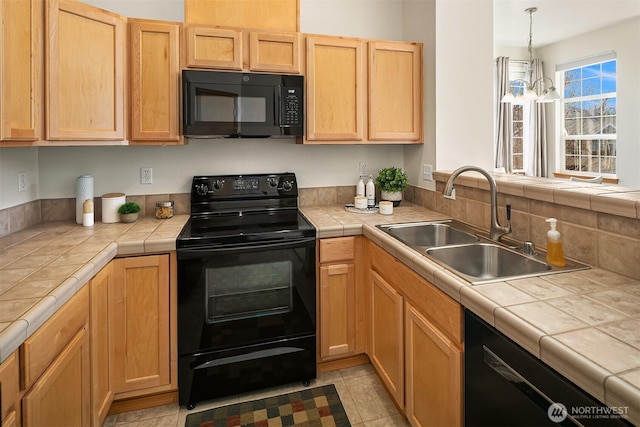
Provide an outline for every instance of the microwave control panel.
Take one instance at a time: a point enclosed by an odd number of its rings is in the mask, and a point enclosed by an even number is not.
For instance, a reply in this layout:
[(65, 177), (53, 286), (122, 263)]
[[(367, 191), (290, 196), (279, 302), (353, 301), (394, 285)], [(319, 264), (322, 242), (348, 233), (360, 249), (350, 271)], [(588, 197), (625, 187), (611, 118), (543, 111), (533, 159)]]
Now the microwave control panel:
[(281, 108), (282, 117), (281, 118), (281, 127), (298, 126), (302, 126), (303, 111), (302, 113), (303, 103), (302, 89), (298, 87), (282, 87)]

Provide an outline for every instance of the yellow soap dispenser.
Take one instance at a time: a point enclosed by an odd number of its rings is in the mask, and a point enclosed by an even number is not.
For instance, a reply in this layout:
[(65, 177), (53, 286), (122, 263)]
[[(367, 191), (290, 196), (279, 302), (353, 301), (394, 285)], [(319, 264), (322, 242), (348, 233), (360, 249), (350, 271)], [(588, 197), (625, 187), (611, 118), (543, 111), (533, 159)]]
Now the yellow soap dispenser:
[(547, 233), (547, 252), (546, 259), (551, 265), (562, 267), (566, 265), (566, 262), (563, 253), (561, 238), (559, 231), (557, 231), (557, 219), (553, 218), (547, 218), (546, 222), (550, 223), (550, 229)]

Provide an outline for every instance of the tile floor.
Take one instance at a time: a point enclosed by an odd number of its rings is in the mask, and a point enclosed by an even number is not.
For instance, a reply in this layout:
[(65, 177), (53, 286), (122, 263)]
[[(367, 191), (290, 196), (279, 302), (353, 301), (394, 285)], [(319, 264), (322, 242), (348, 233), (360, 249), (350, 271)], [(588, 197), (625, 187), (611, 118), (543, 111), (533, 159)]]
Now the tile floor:
[[(334, 384), (353, 427), (408, 427), (409, 423), (397, 410), (370, 364), (359, 366), (321, 374), (312, 382), (311, 387), (327, 384)], [(304, 387), (300, 384), (293, 384), (250, 393), (242, 394), (200, 403), (193, 411), (187, 411), (185, 407), (174, 404), (108, 416), (103, 427), (163, 427), (167, 426), (176, 427), (181, 427), (185, 425), (186, 416), (190, 413), (247, 400), (253, 400), (264, 397), (292, 392)]]

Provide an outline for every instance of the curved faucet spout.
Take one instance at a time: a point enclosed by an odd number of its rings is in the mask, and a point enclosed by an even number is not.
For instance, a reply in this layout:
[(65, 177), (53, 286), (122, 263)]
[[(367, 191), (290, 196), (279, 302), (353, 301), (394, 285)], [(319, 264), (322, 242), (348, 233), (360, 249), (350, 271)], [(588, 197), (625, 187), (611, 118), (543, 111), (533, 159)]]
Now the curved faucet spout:
[(510, 205), (506, 205), (507, 213), (507, 223), (506, 227), (499, 224), (497, 210), (497, 187), (496, 182), (492, 175), (485, 169), (475, 166), (464, 166), (453, 171), (448, 180), (443, 191), (444, 196), (451, 198), (454, 188), (454, 180), (461, 174), (468, 171), (473, 171), (482, 174), (487, 180), (490, 186), (491, 206), (491, 213), (490, 236), (491, 239), (497, 241), (504, 235), (511, 233), (511, 219), (510, 221), (511, 212)]

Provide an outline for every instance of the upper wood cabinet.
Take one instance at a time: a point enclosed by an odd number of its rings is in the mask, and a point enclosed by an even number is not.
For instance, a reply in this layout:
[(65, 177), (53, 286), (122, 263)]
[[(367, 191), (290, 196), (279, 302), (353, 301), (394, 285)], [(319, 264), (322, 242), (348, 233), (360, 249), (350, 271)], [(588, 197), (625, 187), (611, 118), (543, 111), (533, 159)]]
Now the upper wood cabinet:
[(0, 23), (1, 27), (0, 48), (0, 146), (17, 145), (31, 145), (41, 138), (42, 60), (42, 42), (43, 2), (39, 0), (12, 0), (0, 2)]
[(130, 102), (130, 140), (132, 144), (180, 143), (180, 91), (179, 87), (180, 77), (180, 38), (181, 24), (177, 23), (129, 19), (130, 80), (129, 84)]
[(189, 24), (205, 24), (221, 26), (238, 27), (272, 30), (289, 31), (295, 32), (299, 30), (299, 0), (185, 0), (185, 22)]
[(66, 0), (50, 0), (46, 3), (46, 27), (47, 31), (45, 64), (46, 84), (46, 140), (83, 141), (92, 140), (105, 141), (123, 141), (125, 137), (125, 45), (126, 29), (126, 18), (76, 1)]
[[(357, 143), (423, 143), (423, 112), (422, 43), (371, 41), (328, 36), (307, 35), (306, 52), (307, 98), (306, 121), (306, 139), (302, 142), (315, 144), (338, 143), (350, 144)], [(367, 47), (369, 53), (367, 62), (365, 56)]]
[(281, 33), (259, 32), (253, 31), (249, 33), (249, 70), (254, 71), (274, 72), (283, 73), (297, 74), (301, 72), (301, 62), (300, 58), (301, 42), (301, 35), (298, 33)]
[(418, 142), (422, 140), (423, 104), (422, 45), (415, 43), (371, 41), (369, 45), (369, 139), (374, 140), (397, 141), (414, 141)]
[(187, 57), (187, 67), (193, 67), (238, 70), (242, 70), (242, 60), (243, 56), (242, 51), (242, 30), (228, 29), (200, 26), (189, 26), (186, 31)]
[(306, 96), (307, 100), (306, 111), (306, 141), (326, 141), (351, 143), (364, 140), (364, 121), (366, 105), (365, 91), (366, 85), (365, 62), (365, 43), (361, 40), (336, 37), (306, 36)]
[(222, 28), (207, 26), (189, 26), (186, 31), (187, 57), (187, 66), (195, 68), (208, 68), (226, 70), (265, 72), (296, 74), (301, 73), (301, 37), (299, 33), (266, 32), (229, 28)]

